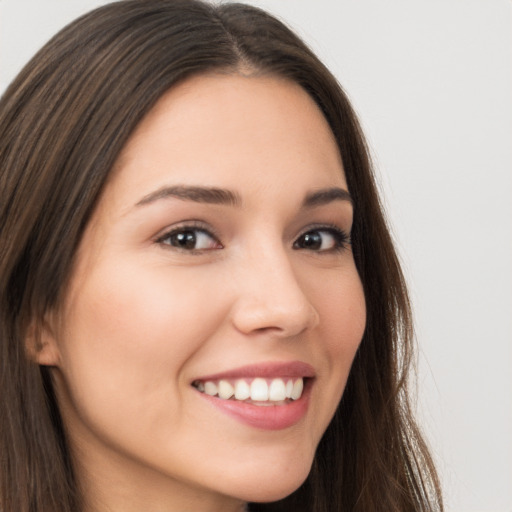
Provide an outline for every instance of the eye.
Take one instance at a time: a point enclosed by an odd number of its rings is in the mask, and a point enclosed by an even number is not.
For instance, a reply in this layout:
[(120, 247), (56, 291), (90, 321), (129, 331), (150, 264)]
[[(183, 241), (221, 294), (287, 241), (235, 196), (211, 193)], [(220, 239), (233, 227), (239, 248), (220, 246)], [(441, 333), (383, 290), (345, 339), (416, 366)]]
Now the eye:
[(218, 249), (222, 248), (222, 246), (216, 237), (203, 228), (191, 227), (186, 226), (177, 228), (165, 234), (157, 240), (157, 243), (170, 246), (185, 251), (200, 251)]
[(304, 233), (294, 242), (293, 247), (295, 249), (304, 249), (319, 252), (329, 252), (340, 251), (346, 248), (349, 242), (349, 237), (346, 232), (336, 227), (323, 227), (310, 230)]

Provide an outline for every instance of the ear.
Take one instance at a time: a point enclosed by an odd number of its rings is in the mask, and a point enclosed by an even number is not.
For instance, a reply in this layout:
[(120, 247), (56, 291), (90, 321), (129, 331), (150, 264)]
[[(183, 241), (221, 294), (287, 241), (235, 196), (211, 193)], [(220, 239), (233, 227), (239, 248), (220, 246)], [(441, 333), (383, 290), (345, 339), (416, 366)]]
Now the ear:
[(32, 322), (27, 331), (25, 342), (25, 347), (29, 359), (38, 364), (44, 366), (59, 366), (60, 362), (60, 353), (52, 324), (46, 316), (41, 322)]

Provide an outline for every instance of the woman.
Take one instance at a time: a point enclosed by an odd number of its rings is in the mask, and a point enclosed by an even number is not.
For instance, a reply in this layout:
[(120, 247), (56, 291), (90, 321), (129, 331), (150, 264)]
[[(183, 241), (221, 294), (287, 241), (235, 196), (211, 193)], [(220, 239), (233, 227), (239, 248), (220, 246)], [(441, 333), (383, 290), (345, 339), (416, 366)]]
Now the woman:
[(75, 511), (188, 510), (385, 511), (442, 510), (436, 471), (409, 409), (406, 382), (411, 353), (411, 319), (405, 285), (379, 204), (364, 140), (352, 109), (334, 78), (303, 43), (281, 23), (256, 8), (234, 4), (213, 6), (192, 0), (129, 0), (102, 7), (65, 28), (36, 55), (5, 93), (0, 104), (0, 252), (2, 373), (1, 473), (1, 511)]

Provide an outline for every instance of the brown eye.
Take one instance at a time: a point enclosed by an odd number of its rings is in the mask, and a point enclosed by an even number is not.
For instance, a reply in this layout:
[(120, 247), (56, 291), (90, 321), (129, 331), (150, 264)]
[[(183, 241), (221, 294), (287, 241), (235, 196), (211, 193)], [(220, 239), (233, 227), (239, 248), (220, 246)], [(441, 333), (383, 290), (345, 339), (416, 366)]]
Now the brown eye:
[(179, 249), (187, 251), (198, 251), (214, 249), (218, 249), (222, 247), (221, 245), (215, 237), (203, 229), (191, 228), (180, 228), (168, 233), (159, 239), (158, 242)]
[(293, 246), (294, 249), (302, 249), (319, 252), (340, 250), (344, 248), (348, 242), (348, 237), (344, 231), (334, 228), (319, 229), (311, 230), (301, 235), (295, 242)]

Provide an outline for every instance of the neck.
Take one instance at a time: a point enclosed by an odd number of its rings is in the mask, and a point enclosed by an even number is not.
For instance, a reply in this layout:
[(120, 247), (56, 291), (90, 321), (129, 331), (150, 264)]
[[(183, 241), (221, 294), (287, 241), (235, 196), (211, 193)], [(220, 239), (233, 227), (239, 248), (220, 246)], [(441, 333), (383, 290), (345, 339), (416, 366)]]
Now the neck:
[(245, 502), (236, 498), (198, 488), (162, 475), (158, 472), (150, 468), (141, 471), (140, 465), (134, 464), (132, 469), (125, 459), (121, 466), (117, 464), (115, 455), (101, 460), (92, 461), (83, 455), (74, 459), (84, 462), (85, 458), (89, 464), (81, 464), (76, 469), (85, 505), (83, 512), (139, 512), (143, 510), (149, 512), (182, 512), (186, 510), (192, 510), (200, 512), (245, 512), (247, 507)]

